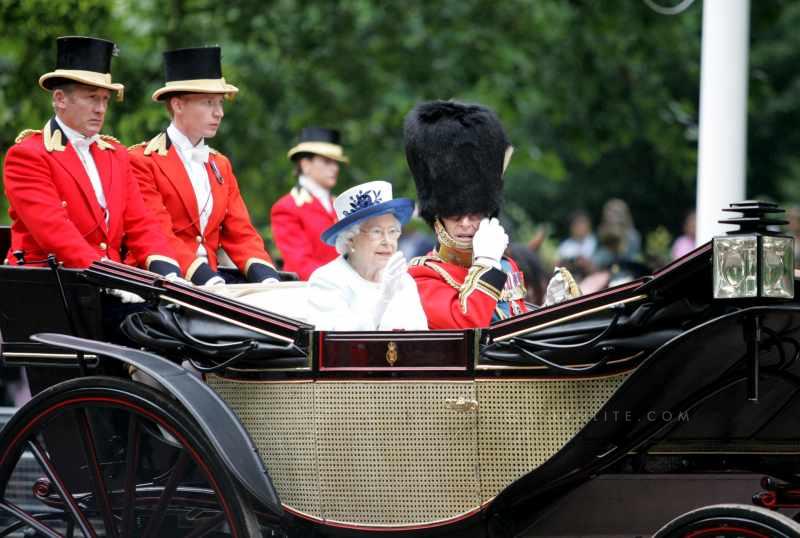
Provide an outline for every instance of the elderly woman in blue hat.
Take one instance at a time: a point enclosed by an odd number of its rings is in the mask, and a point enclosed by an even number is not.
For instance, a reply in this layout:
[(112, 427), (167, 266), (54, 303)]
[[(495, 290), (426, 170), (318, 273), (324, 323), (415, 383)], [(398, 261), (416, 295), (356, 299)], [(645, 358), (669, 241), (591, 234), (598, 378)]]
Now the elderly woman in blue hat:
[(385, 181), (372, 181), (348, 189), (336, 198), (334, 205), (339, 221), (324, 232), (321, 237), (324, 242), (335, 247), (340, 256), (313, 272), (309, 280), (310, 319), (319, 330), (427, 330), (427, 321), (414, 280), (408, 275), (406, 261), (397, 247), (402, 225), (409, 221), (413, 210), (413, 201), (401, 198), (393, 199), (391, 184)]

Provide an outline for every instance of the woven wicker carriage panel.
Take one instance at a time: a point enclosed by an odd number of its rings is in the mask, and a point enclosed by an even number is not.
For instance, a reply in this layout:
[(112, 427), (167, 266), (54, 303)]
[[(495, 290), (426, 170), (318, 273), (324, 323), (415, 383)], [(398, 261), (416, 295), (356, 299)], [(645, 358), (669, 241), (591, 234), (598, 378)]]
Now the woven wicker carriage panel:
[(622, 383), (628, 374), (622, 374), (612, 377), (593, 379), (555, 380), (479, 381), (476, 388), (480, 405), (478, 417), (481, 490), (481, 501), (486, 501), (495, 496), (512, 482), (534, 469), (555, 453), (579, 431), (596, 413)]
[(319, 468), (322, 511), (325, 518), (341, 522), (374, 525), (395, 525), (418, 524), (453, 517), (476, 508), (480, 502), (477, 463), (476, 414), (473, 410), (455, 409), (447, 404), (448, 400), (474, 401), (474, 384), (453, 382), (335, 383), (318, 382), (316, 394)]
[(228, 404), (238, 416), (253, 439), (266, 465), (281, 500), (285, 504), (302, 512), (319, 517), (320, 513), (313, 414), (314, 404), (314, 383), (249, 383), (233, 381), (214, 376), (208, 376), (208, 383)]

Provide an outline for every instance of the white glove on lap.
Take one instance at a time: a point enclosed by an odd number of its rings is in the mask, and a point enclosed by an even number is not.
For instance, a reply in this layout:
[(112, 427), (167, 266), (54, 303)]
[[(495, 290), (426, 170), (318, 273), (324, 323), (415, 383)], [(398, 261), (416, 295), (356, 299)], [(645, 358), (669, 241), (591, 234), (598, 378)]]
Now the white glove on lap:
[(136, 294), (124, 290), (116, 289), (106, 289), (106, 293), (119, 299), (121, 303), (128, 304), (144, 303), (145, 301), (142, 297)]
[(205, 282), (202, 286), (203, 287), (211, 288), (217, 286), (223, 286), (226, 284), (225, 279), (218, 275), (215, 275)]
[(497, 269), (501, 269), (500, 261), (508, 245), (509, 238), (504, 229), (497, 218), (487, 219), (486, 218), (481, 220), (479, 227), (472, 240), (474, 263), (491, 266)]
[(277, 278), (271, 277), (269, 277), (261, 281), (261, 283), (270, 283), (270, 284), (274, 283), (278, 283), (280, 282)]
[(185, 279), (181, 277), (176, 273), (172, 272), (174, 273), (170, 273), (164, 277), (166, 280), (174, 283), (178, 283), (183, 285), (192, 286), (192, 283)]

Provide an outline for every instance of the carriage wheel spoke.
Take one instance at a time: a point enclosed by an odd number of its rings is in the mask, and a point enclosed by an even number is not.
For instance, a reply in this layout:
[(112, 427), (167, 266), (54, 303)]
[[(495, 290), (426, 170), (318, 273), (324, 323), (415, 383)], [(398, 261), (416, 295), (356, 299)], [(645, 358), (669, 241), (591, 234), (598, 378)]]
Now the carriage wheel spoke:
[[(69, 491), (52, 463), (37, 440), (32, 439), (28, 441), (28, 445), (35, 458), (45, 471), (52, 484), (55, 485), (56, 489), (86, 538), (95, 538), (96, 534), (75, 500)], [(68, 527), (68, 531), (71, 535), (71, 528)]]
[(181, 480), (187, 473), (191, 464), (191, 460), (185, 451), (182, 451), (158, 502), (156, 509), (151, 517), (143, 538), (149, 538), (158, 536), (158, 530), (161, 524), (166, 511)]
[(86, 409), (77, 409), (76, 415), (84, 452), (89, 470), (89, 474), (103, 519), (106, 531), (106, 535), (114, 538), (118, 537), (111, 504), (108, 495), (103, 478), (102, 470), (99, 465), (97, 452), (91, 427)]
[(206, 536), (217, 528), (221, 524), (225, 521), (225, 517), (224, 513), (221, 513), (209, 519), (209, 521), (185, 537), (186, 538), (202, 538)]
[(126, 457), (126, 466), (125, 493), (123, 504), (122, 527), (122, 536), (132, 536), (132, 529), (135, 515), (134, 506), (136, 491), (137, 473), (140, 455), (140, 427), (138, 419), (135, 415), (131, 415), (128, 430), (128, 437)]
[(0, 501), (0, 509), (11, 514), (11, 515), (20, 520), (35, 530), (48, 538), (64, 538), (64, 537), (48, 526), (33, 517), (18, 507), (8, 502)]

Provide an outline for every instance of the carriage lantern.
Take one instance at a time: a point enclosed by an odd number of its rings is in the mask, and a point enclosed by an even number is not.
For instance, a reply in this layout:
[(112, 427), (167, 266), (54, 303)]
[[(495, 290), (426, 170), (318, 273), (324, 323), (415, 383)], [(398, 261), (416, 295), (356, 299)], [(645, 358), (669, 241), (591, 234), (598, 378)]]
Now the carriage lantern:
[(788, 222), (771, 217), (771, 214), (785, 212), (775, 204), (756, 201), (745, 201), (732, 204), (722, 211), (739, 212), (743, 216), (719, 221), (720, 223), (738, 225), (739, 229), (713, 239), (713, 286), (715, 299), (767, 298), (794, 299), (794, 238), (780, 233), (774, 230)]

